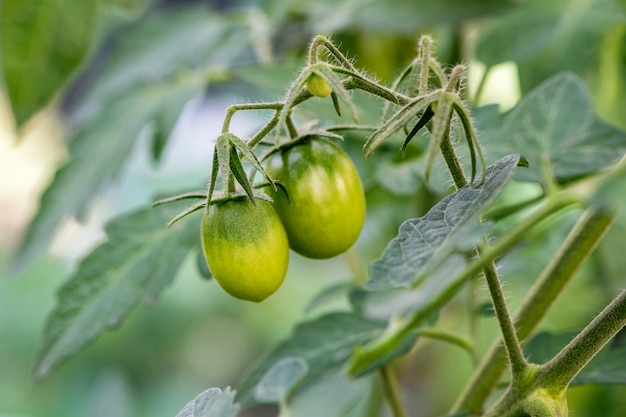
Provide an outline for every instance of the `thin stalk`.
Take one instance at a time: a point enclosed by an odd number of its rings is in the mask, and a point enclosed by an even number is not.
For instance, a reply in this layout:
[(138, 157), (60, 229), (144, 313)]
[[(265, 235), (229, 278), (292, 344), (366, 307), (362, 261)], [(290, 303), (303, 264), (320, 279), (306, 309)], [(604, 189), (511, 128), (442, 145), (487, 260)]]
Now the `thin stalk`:
[(389, 404), (393, 417), (408, 417), (408, 413), (404, 407), (401, 397), (399, 386), (395, 373), (388, 365), (381, 367), (380, 372), (382, 383), (383, 391), (388, 404)]
[(464, 336), (440, 329), (432, 327), (420, 327), (415, 332), (417, 335), (444, 342), (451, 344), (460, 348), (467, 352), (470, 356), (473, 362), (476, 362), (478, 358), (478, 353), (474, 345), (471, 340)]
[(237, 111), (244, 110), (275, 110), (279, 111), (283, 108), (284, 104), (283, 102), (271, 102), (267, 103), (252, 103), (232, 105), (227, 108), (225, 117), (223, 121), (222, 134), (228, 133), (230, 125), (231, 120), (234, 115)]
[(489, 74), (491, 70), (491, 67), (487, 67), (483, 73), (479, 81), (479, 82), (473, 101), (474, 105), (479, 105), (482, 99), (482, 96), (484, 92), (486, 86), (486, 82), (488, 78)]
[[(589, 257), (609, 228), (615, 218), (614, 214), (608, 213), (591, 208), (585, 211), (565, 240), (557, 253), (530, 290), (522, 302), (514, 318), (514, 322), (518, 324), (517, 329), (517, 335), (520, 340), (525, 340), (534, 330), (563, 289), (570, 281)], [(492, 345), (454, 406), (450, 413), (454, 413), (465, 410), (475, 413), (480, 413), (487, 398), (498, 382), (507, 362), (502, 342), (498, 339)]]
[(401, 94), (391, 89), (377, 83), (355, 72), (339, 67), (332, 67), (333, 71), (342, 74), (352, 77), (344, 81), (344, 85), (348, 90), (353, 89), (359, 89), (401, 106), (406, 104), (412, 99), (404, 94)]
[(551, 360), (541, 367), (537, 379), (538, 385), (555, 396), (565, 390), (573, 379), (583, 368), (626, 324), (626, 290), (622, 290), (616, 298), (599, 314), (566, 346)]
[(274, 116), (254, 135), (247, 142), (248, 146), (252, 149), (262, 141), (271, 131), (278, 123), (278, 119), (279, 113), (275, 112)]
[[(504, 344), (511, 367), (512, 376), (514, 380), (518, 380), (525, 371), (528, 365), (523, 353), (513, 322), (510, 315), (496, 269), (494, 261), (493, 260), (482, 269), (487, 283), (494, 308), (495, 314), (499, 324), (504, 342)], [(488, 247), (488, 243), (485, 239), (485, 246)]]
[(312, 42), (309, 51), (309, 65), (314, 64), (318, 62), (320, 58), (319, 55), (319, 48), (322, 47), (326, 48), (335, 59), (339, 63), (346, 68), (352, 71), (357, 72), (356, 68), (352, 64), (339, 50), (335, 45), (324, 36), (318, 35)]
[(456, 188), (459, 189), (468, 184), (467, 180), (464, 174), (463, 169), (454, 149), (454, 147), (451, 141), (448, 130), (447, 129), (441, 141), (440, 148), (443, 156)]
[(428, 36), (423, 36), (420, 40), (419, 49), (421, 60), (420, 74), (418, 92), (420, 96), (426, 94), (428, 91), (428, 83), (430, 71), (429, 72), (430, 67), (431, 55), (432, 39)]
[(289, 136), (292, 140), (298, 137), (298, 132), (296, 127), (290, 115), (288, 115), (286, 119), (286, 124)]

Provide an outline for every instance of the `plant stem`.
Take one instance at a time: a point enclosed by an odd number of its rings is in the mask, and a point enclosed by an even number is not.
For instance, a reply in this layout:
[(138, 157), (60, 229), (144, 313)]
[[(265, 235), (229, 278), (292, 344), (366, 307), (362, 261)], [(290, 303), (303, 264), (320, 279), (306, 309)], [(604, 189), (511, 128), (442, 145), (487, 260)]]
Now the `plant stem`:
[(466, 337), (444, 330), (432, 327), (421, 327), (416, 330), (416, 335), (445, 342), (456, 346), (462, 349), (468, 353), (473, 361), (476, 362), (478, 357), (478, 353), (472, 341)]
[[(614, 220), (615, 215), (591, 208), (587, 210), (578, 221), (551, 262), (542, 273), (522, 302), (513, 321), (518, 324), (517, 335), (520, 340), (526, 339), (541, 320), (554, 301), (588, 258), (607, 231)], [(502, 344), (500, 340), (495, 340), (491, 347), (451, 411), (453, 413), (464, 410), (476, 413), (480, 413), (487, 398), (497, 383), (506, 366), (506, 358)]]
[(270, 102), (268, 103), (253, 103), (232, 105), (227, 108), (225, 117), (223, 121), (222, 130), (222, 134), (228, 133), (230, 127), (230, 123), (232, 118), (237, 111), (244, 110), (275, 110), (279, 111), (283, 108), (284, 104), (283, 102)]
[[(489, 290), (496, 315), (502, 334), (514, 378), (517, 378), (527, 368), (527, 363), (522, 351), (505, 299), (493, 259), (484, 265), (483, 271)], [(441, 149), (457, 189), (468, 184), (448, 134), (445, 134), (441, 144)], [(489, 248), (487, 240), (485, 238), (484, 248)], [(482, 251), (478, 251), (479, 257), (483, 257)]]
[[(501, 330), (505, 348), (511, 367), (512, 376), (514, 380), (518, 380), (528, 366), (528, 364), (525, 358), (512, 320), (506, 302), (494, 262), (493, 260), (482, 269), (486, 280), (496, 316)], [(485, 246), (489, 246), (485, 238)]]
[(419, 46), (419, 54), (421, 61), (419, 83), (418, 91), (418, 95), (421, 96), (428, 92), (428, 83), (430, 72), (431, 50), (432, 43), (432, 39), (428, 36), (424, 36), (420, 39)]
[(560, 393), (567, 388), (571, 381), (590, 360), (626, 325), (626, 290), (622, 290), (618, 296), (597, 316), (566, 346), (551, 360), (541, 367), (537, 379), (538, 385), (544, 388), (550, 393), (555, 395)]
[(394, 417), (408, 417), (408, 414), (402, 402), (398, 383), (396, 375), (390, 367), (390, 365), (386, 365), (380, 369), (380, 373), (385, 397)]
[(449, 135), (449, 131), (447, 129), (441, 141), (440, 148), (443, 156), (456, 188), (459, 189), (468, 184), (467, 180), (464, 174), (463, 169), (455, 151)]

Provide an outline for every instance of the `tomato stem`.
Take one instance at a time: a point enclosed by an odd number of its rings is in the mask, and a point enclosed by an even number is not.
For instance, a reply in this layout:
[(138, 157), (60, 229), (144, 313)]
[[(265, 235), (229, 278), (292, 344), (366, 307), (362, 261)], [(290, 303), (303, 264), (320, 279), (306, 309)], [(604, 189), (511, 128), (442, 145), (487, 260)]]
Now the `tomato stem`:
[(551, 360), (541, 367), (537, 380), (537, 384), (555, 396), (565, 390), (573, 379), (580, 371), (626, 324), (626, 290), (622, 290), (604, 310), (599, 314), (566, 346)]
[[(592, 208), (585, 211), (565, 240), (550, 264), (543, 272), (522, 302), (514, 318), (514, 322), (518, 323), (517, 336), (520, 340), (525, 340), (536, 327), (558, 296), (588, 258), (612, 224), (615, 215)], [(465, 409), (476, 414), (480, 412), (488, 396), (496, 385), (506, 366), (506, 359), (501, 339), (496, 339), (484, 357), (452, 409), (451, 414)]]

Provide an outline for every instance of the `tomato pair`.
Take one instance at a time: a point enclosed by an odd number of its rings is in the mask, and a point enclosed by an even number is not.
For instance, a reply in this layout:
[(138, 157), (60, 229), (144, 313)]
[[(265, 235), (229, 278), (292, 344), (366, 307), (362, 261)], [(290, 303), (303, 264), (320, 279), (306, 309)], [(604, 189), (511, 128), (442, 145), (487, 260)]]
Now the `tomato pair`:
[(267, 167), (268, 174), (283, 187), (270, 192), (274, 205), (259, 199), (255, 208), (248, 199), (243, 197), (212, 205), (202, 218), (202, 243), (205, 256), (213, 275), (222, 288), (235, 297), (258, 302), (263, 300), (277, 290), (283, 282), (287, 269), (289, 247), (303, 256), (318, 259), (328, 258), (341, 254), (351, 247), (358, 237), (365, 218), (365, 200), (362, 186), (357, 172), (348, 155), (337, 145), (326, 138), (312, 137), (288, 146), (271, 159)]

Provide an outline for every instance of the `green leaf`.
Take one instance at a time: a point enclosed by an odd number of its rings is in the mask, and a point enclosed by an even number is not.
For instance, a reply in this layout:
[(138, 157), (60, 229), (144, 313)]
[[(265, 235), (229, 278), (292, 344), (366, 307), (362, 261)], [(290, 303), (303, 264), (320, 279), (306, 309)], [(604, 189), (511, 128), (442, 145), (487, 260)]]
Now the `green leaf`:
[(591, 100), (582, 81), (572, 74), (562, 73), (548, 80), (529, 93), (508, 113), (501, 119), (487, 108), (476, 113), (482, 142), (490, 160), (514, 152), (522, 153), (530, 165), (530, 169), (517, 171), (516, 178), (543, 183), (542, 164), (548, 164), (550, 172), (557, 181), (564, 182), (598, 171), (615, 162), (626, 152), (626, 133), (598, 119), (594, 115)]
[(42, 378), (64, 361), (93, 341), (104, 331), (117, 327), (136, 305), (141, 302), (153, 303), (160, 294), (172, 281), (180, 264), (192, 248), (196, 247), (199, 241), (199, 221), (187, 220), (170, 229), (166, 227), (167, 221), (185, 205), (184, 201), (151, 208), (147, 208), (119, 218), (108, 224), (106, 230), (108, 240), (81, 261), (75, 273), (58, 293), (58, 301), (46, 324), (42, 340), (37, 351), (33, 375), (36, 380)]
[[(466, 250), (481, 242), (486, 228), (480, 221), (480, 216), (499, 194), (511, 177), (519, 159), (518, 155), (511, 155), (501, 159), (489, 167), (484, 184), (479, 187), (468, 185), (442, 200), (423, 217), (405, 221), (400, 227), (398, 236), (389, 242), (381, 257), (372, 263), (370, 269), (370, 279), (366, 284), (366, 288), (373, 290), (412, 286), (440, 266), (447, 257), (457, 250)], [(481, 179), (477, 179), (474, 184), (479, 184)]]
[(237, 403), (233, 403), (236, 392), (227, 387), (223, 391), (218, 388), (211, 388), (206, 390), (199, 394), (182, 409), (175, 417), (237, 417), (240, 407)]
[(357, 0), (339, 4), (333, 0), (319, 0), (313, 3), (309, 3), (295, 2), (298, 6), (298, 12), (305, 15), (311, 23), (316, 33), (343, 32), (352, 30), (363, 31), (370, 34), (377, 33), (403, 32), (412, 36), (422, 27), (431, 27), (438, 24), (450, 24), (466, 20), (490, 15), (501, 12), (511, 7), (515, 3), (510, 0), (447, 0), (395, 1), (392, 8), (388, 3), (383, 1)]
[(190, 99), (201, 93), (206, 84), (222, 80), (225, 65), (232, 65), (247, 48), (246, 33), (234, 19), (210, 13), (204, 8), (186, 8), (181, 11), (160, 12), (140, 20), (133, 26), (120, 31), (111, 39), (102, 68), (95, 72), (92, 83), (85, 86), (86, 95), (76, 98), (69, 110), (72, 121), (78, 128), (69, 148), (71, 160), (57, 172), (54, 180), (42, 197), (39, 210), (31, 224), (13, 262), (13, 267), (18, 270), (44, 251), (54, 235), (54, 231), (66, 215), (77, 215), (105, 181), (118, 171), (131, 151), (141, 129), (157, 120), (157, 129), (167, 132), (171, 130), (174, 117)]
[(563, 71), (572, 71), (585, 79), (591, 88), (600, 117), (622, 127), (626, 127), (621, 106), (626, 97), (626, 67), (623, 53), (626, 23), (626, 8), (616, 0), (595, 0), (580, 2), (561, 0), (547, 2), (539, 0), (527, 2), (509, 14), (495, 19), (480, 32), (477, 48), (477, 57), (489, 66), (512, 60), (517, 63), (522, 91), (529, 91), (549, 77)]
[[(626, 344), (623, 340), (624, 332), (620, 333), (599, 352), (581, 371), (572, 382), (570, 386), (590, 384), (626, 384)], [(547, 332), (543, 332), (536, 335), (532, 338), (524, 349), (528, 357), (532, 362), (541, 364), (547, 362), (576, 336), (578, 332), (571, 332), (555, 334)]]
[(306, 360), (300, 357), (284, 357), (274, 364), (263, 376), (255, 388), (254, 393), (255, 399), (261, 402), (278, 403), (284, 403), (295, 386), (305, 377), (309, 370)]
[(32, 221), (13, 261), (13, 267), (18, 270), (45, 251), (54, 235), (54, 231), (66, 216), (79, 214), (85, 207), (86, 202), (96, 193), (106, 179), (118, 172), (127, 156), (131, 153), (134, 143), (145, 123), (158, 114), (162, 103), (170, 101), (183, 102), (195, 95), (200, 84), (158, 84), (148, 88), (135, 90), (132, 95), (120, 101), (103, 113), (92, 125), (78, 133), (71, 143), (69, 149), (71, 159), (57, 171), (53, 181), (41, 198), (39, 210)]
[(2, 68), (7, 93), (18, 127), (47, 104), (63, 86), (83, 60), (88, 52), (96, 25), (98, 0), (86, 0), (78, 2), (70, 0), (3, 0), (0, 4), (0, 45)]
[(285, 357), (296, 357), (306, 361), (309, 370), (294, 392), (318, 380), (329, 372), (339, 369), (351, 355), (354, 346), (364, 343), (378, 336), (384, 328), (385, 323), (372, 321), (351, 313), (330, 313), (314, 320), (299, 324), (288, 339), (280, 344), (247, 374), (239, 386), (239, 391), (237, 399), (242, 405), (247, 406), (259, 401), (253, 396), (257, 386), (267, 372)]

